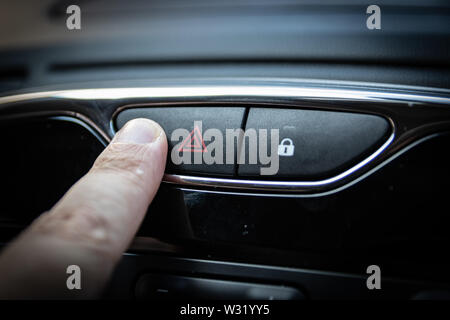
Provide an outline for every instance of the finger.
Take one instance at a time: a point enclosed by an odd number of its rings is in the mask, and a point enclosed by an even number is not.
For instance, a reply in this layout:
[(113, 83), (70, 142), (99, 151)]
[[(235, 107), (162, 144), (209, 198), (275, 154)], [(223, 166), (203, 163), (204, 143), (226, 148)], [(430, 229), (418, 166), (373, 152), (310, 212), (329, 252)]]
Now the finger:
[[(10, 245), (0, 257), (0, 296), (7, 297), (26, 295), (32, 297), (74, 296), (89, 297), (96, 295), (106, 282), (115, 265), (132, 240), (160, 184), (165, 166), (167, 151), (167, 140), (162, 128), (154, 122), (146, 119), (137, 119), (129, 122), (118, 132), (110, 144), (98, 158), (89, 173), (79, 180), (50, 211), (40, 217)], [(66, 283), (67, 276), (66, 270), (69, 265), (78, 265), (82, 273), (83, 285), (81, 290), (68, 290)]]

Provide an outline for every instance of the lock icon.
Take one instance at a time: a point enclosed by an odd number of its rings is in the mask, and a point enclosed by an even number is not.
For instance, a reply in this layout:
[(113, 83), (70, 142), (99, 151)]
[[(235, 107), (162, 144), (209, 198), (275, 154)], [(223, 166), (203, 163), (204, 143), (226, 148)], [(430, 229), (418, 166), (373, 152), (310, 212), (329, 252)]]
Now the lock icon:
[(281, 142), (278, 147), (278, 155), (281, 156), (293, 156), (295, 147), (293, 141), (289, 138), (284, 138)]

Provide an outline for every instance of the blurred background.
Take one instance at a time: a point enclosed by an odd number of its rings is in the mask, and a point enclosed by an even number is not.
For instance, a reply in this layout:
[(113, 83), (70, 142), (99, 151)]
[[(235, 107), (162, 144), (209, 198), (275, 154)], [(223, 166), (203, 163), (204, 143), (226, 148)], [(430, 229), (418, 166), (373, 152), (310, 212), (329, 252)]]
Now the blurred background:
[[(24, 87), (92, 79), (172, 77), (195, 76), (273, 76), (318, 79), (353, 80), (439, 87), (450, 87), (447, 75), (449, 65), (450, 1), (427, 1), (385, 0), (375, 2), (381, 9), (382, 30), (368, 30), (366, 26), (368, 1), (352, 0), (327, 1), (297, 0), (193, 0), (189, 1), (175, 0), (101, 0), (79, 1), (53, 0), (0, 0), (0, 91)], [(72, 3), (81, 7), (81, 30), (68, 30), (66, 26), (66, 9)], [(81, 80), (77, 71), (96, 71)], [(224, 64), (248, 68), (242, 72)], [(272, 64), (278, 64), (276, 73)]]

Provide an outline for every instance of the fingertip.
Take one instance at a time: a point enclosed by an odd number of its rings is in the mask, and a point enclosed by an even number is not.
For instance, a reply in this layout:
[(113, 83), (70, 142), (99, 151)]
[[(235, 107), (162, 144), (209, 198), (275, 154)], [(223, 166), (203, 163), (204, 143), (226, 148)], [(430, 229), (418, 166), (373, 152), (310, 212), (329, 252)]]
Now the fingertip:
[(152, 120), (143, 118), (139, 118), (128, 121), (117, 133), (112, 141), (112, 143), (118, 142), (122, 143), (145, 144), (152, 143), (160, 139), (165, 139), (165, 135), (164, 131), (160, 125), (156, 122)]

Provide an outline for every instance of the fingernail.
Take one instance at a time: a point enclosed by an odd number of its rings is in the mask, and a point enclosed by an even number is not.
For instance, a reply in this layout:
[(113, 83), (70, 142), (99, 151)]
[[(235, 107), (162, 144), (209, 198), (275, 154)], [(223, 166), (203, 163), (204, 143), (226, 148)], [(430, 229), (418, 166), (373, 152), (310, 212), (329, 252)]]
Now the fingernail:
[(143, 144), (150, 143), (156, 140), (161, 134), (161, 127), (155, 122), (151, 120), (147, 119), (135, 119), (126, 123), (124, 127), (117, 133), (112, 142), (132, 143), (139, 144)]

